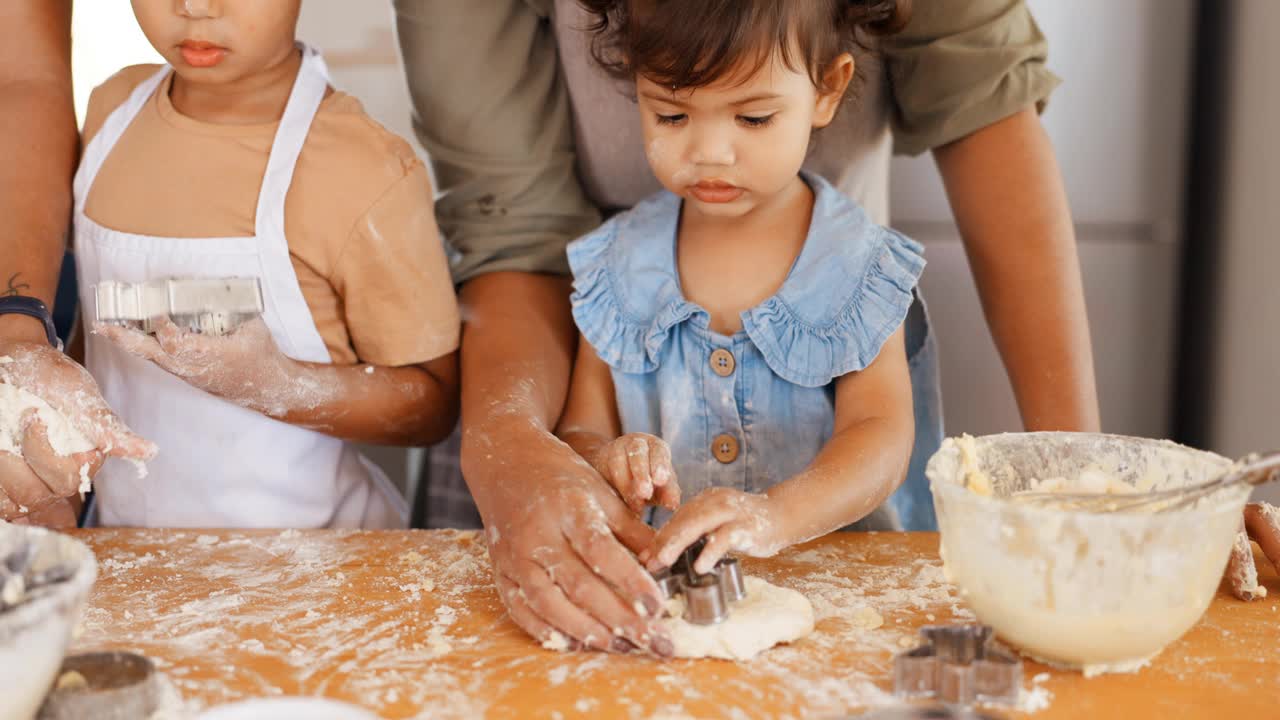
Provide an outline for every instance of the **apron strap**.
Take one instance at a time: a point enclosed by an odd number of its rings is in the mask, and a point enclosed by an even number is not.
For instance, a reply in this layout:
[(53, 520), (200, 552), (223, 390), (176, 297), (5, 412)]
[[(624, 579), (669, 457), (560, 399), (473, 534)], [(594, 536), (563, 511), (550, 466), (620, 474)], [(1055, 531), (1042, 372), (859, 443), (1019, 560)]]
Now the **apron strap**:
[(285, 232), (285, 206), (297, 162), (315, 116), (329, 86), (329, 73), (319, 51), (300, 43), (303, 60), (275, 136), (258, 198), (255, 220), (255, 234), (259, 242), (265, 292), (269, 293), (281, 321), (283, 351), (295, 359), (314, 362), (330, 362), (331, 357), (317, 329), (298, 282), (291, 258)]
[(255, 221), (255, 234), (260, 237), (268, 236), (281, 238), (285, 236), (285, 202), (297, 161), (312, 123), (329, 85), (328, 69), (318, 51), (300, 43), (303, 60), (274, 139), (258, 199)]
[(166, 65), (158, 70), (149, 78), (134, 89), (126, 101), (113, 111), (85, 150), (74, 180), (75, 208), (77, 215), (82, 212), (92, 185), (106, 158), (130, 124), (145, 105), (170, 71), (170, 67)]

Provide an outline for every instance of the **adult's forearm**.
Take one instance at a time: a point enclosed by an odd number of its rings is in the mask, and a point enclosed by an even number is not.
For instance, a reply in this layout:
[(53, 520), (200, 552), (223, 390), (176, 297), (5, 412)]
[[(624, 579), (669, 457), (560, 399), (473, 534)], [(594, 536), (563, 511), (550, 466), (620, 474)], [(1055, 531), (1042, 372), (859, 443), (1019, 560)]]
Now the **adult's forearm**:
[(460, 297), (465, 323), (462, 340), (462, 440), (461, 461), (463, 474), (482, 511), (503, 480), (516, 480), (493, 470), (510, 467), (510, 460), (524, 453), (558, 452), (571, 462), (574, 453), (551, 434), (567, 395), (576, 336), (568, 305), (569, 289), (568, 278), (522, 273), (493, 273), (471, 280), (463, 289)]
[(72, 99), (44, 84), (16, 83), (0, 87), (0, 156), (6, 159), (0, 163), (0, 240), (5, 250), (0, 256), (0, 294), (19, 294), (37, 297), (51, 304), (56, 290), (71, 208), (71, 184), (77, 145)]
[(1051, 144), (1033, 109), (1027, 109), (934, 151), (976, 281), (987, 321), (1008, 372), (1026, 429), (1096, 431), (1100, 424), (1093, 360), (1076, 240), (1061, 177)]
[[(11, 0), (0, 7), (0, 133), (0, 295), (18, 294), (36, 297), (51, 305), (55, 294), (71, 207), (71, 186), (78, 144), (70, 71), (70, 0)], [(13, 340), (43, 340), (45, 331), (37, 321), (19, 316), (0, 316), (0, 337)]]

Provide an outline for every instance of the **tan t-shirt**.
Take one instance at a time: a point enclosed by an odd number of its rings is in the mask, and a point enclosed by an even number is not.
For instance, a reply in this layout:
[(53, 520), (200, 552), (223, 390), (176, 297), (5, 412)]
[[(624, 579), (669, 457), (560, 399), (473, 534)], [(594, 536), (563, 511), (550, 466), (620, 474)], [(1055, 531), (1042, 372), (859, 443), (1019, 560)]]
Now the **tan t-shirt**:
[[(432, 191), (426, 169), (407, 143), (372, 120), (353, 96), (333, 91), (321, 104), (300, 154), (286, 202), (286, 238), (303, 296), (335, 364), (367, 363), (390, 366), (418, 364), (444, 355), (458, 348), (460, 320), (444, 250), (433, 214)], [(168, 99), (171, 75), (143, 108), (106, 159), (87, 197), (85, 215), (107, 228), (136, 234), (184, 238), (253, 236), (258, 195), (277, 125), (220, 125), (201, 122), (180, 114)], [(86, 146), (111, 113), (159, 66), (143, 65), (123, 69), (91, 93), (83, 135)]]

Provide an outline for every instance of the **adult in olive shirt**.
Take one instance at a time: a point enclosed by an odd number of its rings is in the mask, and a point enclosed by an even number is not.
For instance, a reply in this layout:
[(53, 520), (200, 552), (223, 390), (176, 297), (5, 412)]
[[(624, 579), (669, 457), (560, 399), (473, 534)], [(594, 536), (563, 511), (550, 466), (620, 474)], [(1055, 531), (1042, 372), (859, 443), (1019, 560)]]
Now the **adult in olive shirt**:
[[(455, 271), (464, 307), (461, 469), (486, 526), (497, 586), (514, 619), (539, 640), (554, 639), (556, 630), (589, 647), (626, 649), (610, 630), (622, 627), (626, 638), (664, 652), (667, 641), (631, 610), (634, 597), (654, 603), (653, 583), (625, 549), (643, 549), (651, 535), (594, 472), (551, 434), (565, 397), (576, 335), (569, 311), (564, 245), (615, 211), (659, 188), (645, 165), (636, 110), (622, 93), (590, 65), (583, 29), (587, 18), (573, 0), (500, 0), (462, 5), (446, 0), (396, 0), (398, 29), (415, 110), (416, 132), (431, 156), (442, 192), (437, 207), (441, 226), (459, 253)], [(840, 127), (823, 130), (810, 164), (885, 222), (889, 141), (901, 153), (933, 151), (970, 259), (990, 326), (1008, 370), (1027, 429), (1096, 431), (1100, 422), (1075, 238), (1056, 160), (1037, 114), (1057, 80), (1044, 68), (1046, 44), (1023, 2), (1016, 0), (920, 0), (905, 31), (884, 42), (877, 57), (857, 57), (865, 78)], [(921, 308), (907, 338), (917, 399), (917, 436), (937, 442), (936, 378)], [(437, 471), (430, 476), (432, 501), (459, 504), (466, 496)], [(901, 492), (922, 490), (917, 476)], [(926, 452), (918, 442), (914, 467)]]

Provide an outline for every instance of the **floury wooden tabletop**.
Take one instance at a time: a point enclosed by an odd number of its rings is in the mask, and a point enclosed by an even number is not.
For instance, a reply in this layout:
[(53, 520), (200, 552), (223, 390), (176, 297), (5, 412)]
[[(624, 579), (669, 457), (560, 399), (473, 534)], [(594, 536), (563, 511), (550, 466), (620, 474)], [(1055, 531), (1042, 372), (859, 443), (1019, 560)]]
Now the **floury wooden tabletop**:
[[(803, 592), (814, 604), (818, 624), (813, 634), (791, 646), (776, 647), (745, 663), (710, 660), (664, 662), (646, 657), (554, 652), (540, 647), (509, 621), (492, 586), (484, 543), (476, 533), (445, 531), (392, 532), (125, 530), (76, 531), (98, 556), (101, 571), (72, 651), (132, 650), (150, 657), (190, 709), (255, 697), (319, 694), (361, 705), (386, 718), (770, 718), (839, 717), (890, 700), (892, 655), (915, 643), (921, 625), (974, 620), (957, 591), (943, 578), (935, 534), (835, 534), (767, 560), (744, 560), (746, 572)], [(1258, 562), (1272, 597), (1246, 605), (1221, 591), (1200, 623), (1137, 674), (1090, 678), (1026, 662), (1022, 709), (1037, 719), (1280, 717), (1280, 580), (1265, 561)]]

